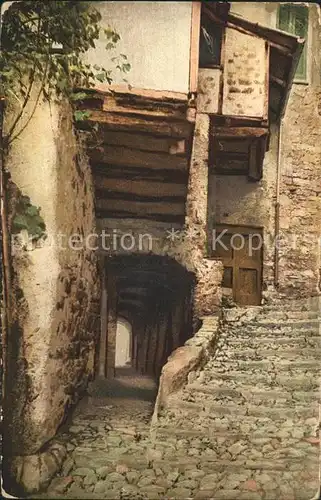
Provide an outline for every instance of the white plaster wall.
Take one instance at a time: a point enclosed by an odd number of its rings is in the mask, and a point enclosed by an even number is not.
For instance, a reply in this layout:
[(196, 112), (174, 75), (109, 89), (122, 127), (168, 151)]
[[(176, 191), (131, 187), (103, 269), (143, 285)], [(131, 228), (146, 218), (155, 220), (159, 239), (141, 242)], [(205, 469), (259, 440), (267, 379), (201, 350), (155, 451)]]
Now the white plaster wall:
[[(96, 48), (89, 51), (86, 57), (91, 64), (103, 65), (107, 68), (114, 67), (110, 62), (110, 58), (121, 53), (126, 54), (131, 65), (131, 70), (125, 77), (133, 87), (156, 90), (164, 90), (188, 93), (189, 85), (190, 42), (191, 18), (192, 2), (180, 1), (161, 2), (157, 1), (123, 1), (95, 2), (95, 7), (100, 10), (102, 17), (101, 25), (106, 28), (109, 24), (120, 34), (121, 38), (115, 51), (105, 51), (106, 40), (102, 38), (96, 44)], [(125, 76), (116, 69), (113, 73), (113, 84), (122, 84)]]
[(250, 21), (256, 23), (269, 27), (276, 27), (276, 21), (278, 5), (280, 3), (276, 2), (232, 2), (230, 12), (241, 17)]
[[(57, 238), (53, 238), (57, 232), (56, 210), (57, 182), (56, 168), (57, 152), (55, 139), (58, 132), (58, 109), (53, 103), (49, 109), (48, 103), (42, 103), (37, 106), (36, 111), (28, 126), (17, 140), (13, 141), (8, 163), (12, 180), (25, 195), (29, 196), (32, 204), (41, 207), (40, 214), (45, 221), (48, 238), (43, 244), (41, 248), (29, 248), (22, 260), (16, 254), (15, 267), (19, 275), (19, 282), (28, 305), (28, 314), (24, 325), (25, 355), (32, 370), (34, 379), (38, 381), (44, 380), (47, 372), (51, 338), (48, 334), (51, 326), (56, 295), (57, 280), (60, 270), (58, 255)], [(34, 408), (33, 417), (40, 427), (43, 423), (44, 419), (48, 417), (48, 409), (42, 398), (37, 398), (32, 404)], [(33, 106), (33, 99), (27, 107), (26, 119), (30, 110)]]

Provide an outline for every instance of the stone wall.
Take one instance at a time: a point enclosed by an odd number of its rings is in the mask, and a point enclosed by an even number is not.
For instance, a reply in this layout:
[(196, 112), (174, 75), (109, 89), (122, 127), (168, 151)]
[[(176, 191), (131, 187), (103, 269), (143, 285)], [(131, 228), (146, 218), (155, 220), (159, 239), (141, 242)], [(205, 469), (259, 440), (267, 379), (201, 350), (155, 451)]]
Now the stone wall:
[(207, 316), (201, 319), (202, 323), (200, 328), (193, 337), (189, 339), (180, 347), (175, 349), (162, 369), (157, 397), (152, 420), (152, 435), (154, 431), (153, 428), (157, 423), (159, 413), (162, 408), (167, 406), (169, 396), (183, 387), (187, 382), (190, 377), (193, 377), (194, 372), (202, 367), (213, 353), (218, 339), (219, 321), (219, 316)]
[[(30, 475), (30, 463), (39, 464), (32, 469), (40, 482), (40, 462), (37, 457), (39, 450), (43, 451), (65, 418), (68, 407), (77, 401), (94, 369), (94, 347), (99, 331), (99, 283), (97, 272), (96, 258), (93, 252), (78, 244), (78, 249), (69, 247), (68, 238), (75, 233), (85, 236), (93, 231), (95, 225), (91, 176), (85, 157), (81, 155), (73, 130), (70, 110), (65, 102), (62, 106), (51, 106), (43, 102), (38, 107), (27, 128), (12, 146), (7, 162), (7, 167), (11, 176), (10, 190), (12, 195), (10, 220), (14, 220), (17, 192), (29, 197), (33, 205), (39, 207), (41, 216), (46, 226), (47, 239), (32, 241), (27, 231), (23, 231), (13, 247), (12, 268), (14, 278), (13, 289), (13, 322), (8, 341), (8, 364), (6, 371), (4, 422), (5, 431), (4, 450), (6, 489), (10, 491), (10, 481), (20, 481), (20, 486), (29, 490), (38, 489)], [(49, 473), (55, 472), (51, 466)], [(24, 475), (23, 468), (29, 471)]]
[(321, 210), (321, 117), (317, 112), (318, 103), (321, 93), (321, 85), (295, 85), (292, 91), (284, 122), (282, 146), (282, 172), (280, 190), (280, 230), (284, 242), (280, 250), (280, 290), (298, 296), (310, 296), (320, 292), (319, 274), (320, 262)]
[(209, 220), (210, 232), (214, 227), (215, 223), (220, 224), (242, 225), (260, 228), (264, 228), (263, 276), (263, 283), (264, 291), (273, 288), (274, 280), (274, 251), (275, 229), (275, 212), (277, 165), (278, 131), (278, 127), (274, 123), (271, 127), (270, 147), (265, 155), (262, 179), (258, 182), (250, 182), (246, 176), (232, 176), (213, 174), (209, 175)]
[(266, 60), (267, 56), (266, 45), (265, 40), (257, 37), (242, 33), (234, 29), (226, 28), (223, 100), (223, 114), (227, 115), (259, 117), (264, 118), (266, 113), (266, 108), (267, 83), (266, 74), (268, 67)]
[[(310, 296), (319, 293), (320, 246), (318, 242), (321, 232), (321, 124), (318, 109), (321, 89), (320, 82), (321, 66), (320, 59), (314, 56), (320, 53), (321, 41), (320, 17), (316, 5), (309, 5), (310, 27), (308, 37), (308, 78), (306, 83), (294, 82), (291, 90), (282, 128), (280, 144), (279, 168), (278, 165), (278, 144), (279, 126), (276, 122), (270, 125), (271, 134), (269, 151), (265, 155), (262, 180), (255, 184), (240, 176), (222, 176), (211, 174), (209, 180), (209, 222), (212, 229), (214, 222), (259, 227), (264, 228), (263, 279), (263, 289), (266, 299), (283, 295), (301, 295)], [(232, 4), (232, 11), (254, 22), (275, 28), (277, 16), (277, 4), (265, 3), (258, 5), (241, 2)], [(277, 172), (280, 168), (279, 196), (279, 253), (278, 264), (279, 272), (275, 275), (275, 255), (277, 184)], [(276, 290), (274, 286), (275, 277), (279, 284)]]

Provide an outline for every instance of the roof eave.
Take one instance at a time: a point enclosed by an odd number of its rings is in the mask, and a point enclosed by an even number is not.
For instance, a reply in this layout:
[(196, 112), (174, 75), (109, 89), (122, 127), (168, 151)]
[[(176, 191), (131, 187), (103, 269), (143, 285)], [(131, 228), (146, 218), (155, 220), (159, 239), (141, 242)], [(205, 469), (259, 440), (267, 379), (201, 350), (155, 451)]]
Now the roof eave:
[(305, 40), (297, 37), (297, 46), (296, 50), (293, 55), (291, 68), (288, 75), (287, 84), (283, 98), (280, 106), (279, 113), (279, 117), (281, 121), (285, 113), (287, 104), (292, 86), (294, 78), (299, 61), (301, 55), (305, 44)]

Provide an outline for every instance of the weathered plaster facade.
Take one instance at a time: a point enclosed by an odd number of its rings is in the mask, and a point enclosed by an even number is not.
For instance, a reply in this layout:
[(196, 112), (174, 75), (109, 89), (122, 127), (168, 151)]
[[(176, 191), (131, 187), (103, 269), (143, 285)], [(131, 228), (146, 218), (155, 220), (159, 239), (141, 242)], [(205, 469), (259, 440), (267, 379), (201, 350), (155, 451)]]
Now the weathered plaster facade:
[[(192, 14), (192, 3), (184, 1), (179, 3), (171, 1), (166, 4), (159, 1), (149, 3), (145, 1), (136, 3), (125, 1), (121, 3), (113, 1), (106, 1), (94, 6), (102, 13), (102, 26), (110, 25), (120, 34), (121, 38), (112, 56), (118, 57), (120, 53), (125, 53), (132, 67), (126, 78), (133, 87), (144, 89), (163, 90), (187, 93), (189, 89), (190, 45)], [(96, 44), (96, 48), (87, 52), (86, 57), (91, 64), (107, 65), (105, 48), (106, 42), (102, 35), (101, 40)], [(117, 70), (113, 72), (114, 84), (122, 84), (124, 76)], [(176, 28), (179, 21), (179, 29)]]
[[(27, 470), (31, 462), (38, 463), (36, 456), (56, 433), (66, 414), (69, 407), (75, 403), (85, 387), (89, 378), (93, 376), (94, 350), (99, 328), (99, 284), (95, 254), (87, 250), (76, 251), (68, 245), (68, 238), (74, 234), (86, 235), (93, 232), (95, 225), (91, 179), (85, 157), (77, 145), (68, 108), (41, 104), (27, 127), (17, 142), (13, 144), (7, 163), (11, 178), (11, 218), (15, 212), (15, 193), (17, 188), (31, 199), (32, 203), (41, 208), (41, 213), (46, 225), (47, 239), (31, 243), (26, 232), (21, 233), (20, 243), (16, 241), (12, 260), (13, 274), (15, 278), (15, 305), (13, 313), (14, 321), (8, 346), (7, 384), (5, 390), (5, 459), (8, 470), (14, 462), (19, 472), (15, 479), (22, 485), (29, 481)], [(35, 479), (32, 473), (32, 489), (39, 488), (39, 469)], [(50, 464), (47, 475), (53, 474), (58, 465)], [(12, 470), (5, 477), (9, 481)], [(42, 478), (43, 483), (46, 477), (46, 469)], [(32, 456), (25, 460), (23, 456)]]
[[(310, 24), (308, 46), (308, 80), (305, 84), (294, 81), (281, 128), (280, 143), (278, 139), (280, 131), (280, 123), (271, 123), (269, 151), (265, 155), (262, 180), (255, 184), (243, 176), (226, 176), (215, 174), (210, 175), (209, 188), (209, 217), (211, 229), (215, 223), (251, 226), (264, 228), (263, 281), (263, 290), (268, 291), (276, 290), (283, 294), (312, 296), (319, 293), (319, 271), (320, 247), (318, 243), (321, 227), (321, 200), (320, 196), (321, 154), (320, 146), (321, 134), (320, 114), (318, 112), (318, 103), (320, 99), (320, 59), (314, 55), (320, 53), (320, 22), (317, 5), (309, 5)], [(265, 3), (261, 5), (242, 3), (232, 3), (231, 12), (268, 27), (276, 27), (277, 4)], [(280, 240), (278, 275), (275, 281), (275, 243)], [(279, 203), (279, 236), (277, 235), (276, 218), (276, 203)]]

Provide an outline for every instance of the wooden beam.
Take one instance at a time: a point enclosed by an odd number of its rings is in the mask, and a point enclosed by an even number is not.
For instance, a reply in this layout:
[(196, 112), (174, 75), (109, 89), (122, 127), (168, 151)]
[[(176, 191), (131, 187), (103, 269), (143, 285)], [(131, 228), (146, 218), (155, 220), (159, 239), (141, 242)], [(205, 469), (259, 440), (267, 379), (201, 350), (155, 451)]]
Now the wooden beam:
[(170, 202), (141, 202), (124, 200), (104, 199), (96, 199), (96, 206), (98, 210), (108, 211), (113, 212), (125, 212), (129, 214), (135, 214), (142, 216), (144, 213), (150, 215), (184, 215), (185, 211), (185, 203), (183, 202), (176, 203)]
[(254, 181), (258, 181), (261, 177), (261, 169), (259, 163), (258, 165), (257, 143), (253, 142), (250, 146), (249, 162), (249, 166), (248, 177)]
[(108, 131), (110, 132), (101, 135), (93, 141), (89, 139), (88, 143), (91, 147), (95, 147), (95, 144), (101, 145), (103, 144), (114, 145), (130, 147), (135, 149), (159, 152), (173, 154), (185, 154), (187, 148), (185, 139), (179, 140), (169, 138), (157, 137), (139, 134), (124, 132)]
[(246, 137), (250, 136), (255, 137), (260, 137), (265, 135), (268, 133), (268, 129), (264, 128), (248, 127), (212, 127), (211, 135), (218, 138), (241, 137), (239, 136)]
[(134, 114), (141, 115), (151, 118), (162, 118), (178, 120), (185, 120), (187, 115), (187, 107), (181, 105), (177, 108), (170, 106), (157, 106), (157, 103), (152, 103), (147, 108), (144, 102), (138, 103), (133, 103), (127, 98), (118, 98), (114, 96), (105, 96), (103, 106), (103, 111), (128, 115)]
[(104, 177), (111, 178), (133, 180), (142, 180), (150, 182), (168, 182), (178, 184), (183, 184), (187, 185), (188, 179), (188, 171), (174, 170), (157, 170), (135, 167), (130, 167), (101, 163), (103, 162), (97, 163), (91, 162), (91, 164), (93, 175), (100, 175)]
[[(122, 212), (98, 211), (96, 211), (96, 216), (98, 220), (109, 218), (117, 222), (119, 221), (121, 222), (125, 217), (129, 221), (135, 222), (139, 218), (149, 223), (154, 223), (156, 224), (161, 222), (171, 224), (169, 225), (183, 226), (184, 222), (184, 215), (175, 216), (169, 215), (151, 215), (145, 214), (141, 216), (137, 216), (137, 214), (125, 214)], [(101, 253), (104, 254), (103, 250)]]
[(94, 184), (96, 189), (110, 191), (117, 193), (125, 193), (142, 196), (153, 196), (157, 197), (168, 196), (172, 196), (185, 197), (187, 192), (187, 186), (183, 184), (170, 183), (133, 180), (112, 178), (107, 178), (100, 175), (94, 175)]
[(105, 112), (106, 111), (89, 110), (89, 117), (85, 120), (77, 122), (77, 127), (80, 129), (91, 129), (97, 124), (101, 126), (100, 131), (106, 131), (113, 130), (129, 132), (139, 132), (151, 134), (158, 136), (162, 136), (180, 138), (180, 139), (187, 138), (191, 135), (193, 129), (193, 125), (187, 121), (174, 121), (152, 120), (147, 120), (146, 117), (141, 118), (134, 115), (128, 116), (121, 114)]
[(158, 153), (147, 152), (121, 146), (108, 146), (106, 147), (98, 147), (88, 152), (90, 159), (96, 162), (100, 162), (129, 167), (137, 167), (158, 170), (180, 170), (184, 171), (188, 170), (188, 160), (183, 157)]
[(269, 79), (271, 80), (269, 81), (275, 83), (283, 88), (286, 88), (287, 85), (285, 81), (273, 75), (270, 75)]
[(215, 150), (215, 157), (220, 160), (238, 160), (243, 161), (248, 159), (248, 152), (243, 153), (245, 152), (229, 151), (225, 151)]
[(147, 286), (145, 287), (125, 287), (120, 290), (119, 295), (128, 294), (132, 294), (145, 296), (149, 296), (149, 291)]
[(189, 91), (192, 93), (197, 92), (198, 80), (199, 56), (199, 46), (201, 18), (201, 1), (192, 1), (191, 27), (190, 44), (190, 56)]
[(164, 101), (188, 102), (188, 94), (179, 92), (158, 90), (140, 89), (142, 88), (129, 87), (129, 85), (122, 84), (116, 85), (111, 85), (106, 88), (106, 86), (97, 84), (95, 88), (95, 92), (101, 92), (105, 94), (109, 92), (110, 93), (129, 95), (150, 99)]
[(262, 127), (260, 128), (268, 127), (268, 121), (261, 118), (250, 117), (246, 116), (237, 116), (227, 115), (229, 116), (210, 115), (211, 124), (219, 127)]

